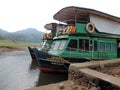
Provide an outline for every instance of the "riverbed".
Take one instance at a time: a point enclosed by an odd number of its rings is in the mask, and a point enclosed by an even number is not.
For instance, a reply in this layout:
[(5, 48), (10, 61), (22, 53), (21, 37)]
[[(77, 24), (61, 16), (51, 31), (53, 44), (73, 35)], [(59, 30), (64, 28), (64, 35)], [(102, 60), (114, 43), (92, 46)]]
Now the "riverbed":
[(61, 81), (67, 80), (67, 75), (63, 74), (55, 74), (47, 73), (43, 73), (39, 71), (37, 63), (33, 63), (32, 61), (29, 53), (28, 50), (23, 50), (25, 51), (20, 51), (6, 52), (0, 53), (0, 67), (1, 65), (0, 72), (0, 90), (22, 90), (27, 89), (33, 87), (44, 85), (52, 83), (55, 83)]

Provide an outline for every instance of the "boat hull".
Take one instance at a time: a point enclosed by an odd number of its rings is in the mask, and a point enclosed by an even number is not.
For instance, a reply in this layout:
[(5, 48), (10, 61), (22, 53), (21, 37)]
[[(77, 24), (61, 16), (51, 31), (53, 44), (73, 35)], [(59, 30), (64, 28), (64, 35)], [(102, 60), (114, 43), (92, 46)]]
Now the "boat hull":
[(68, 72), (68, 69), (70, 64), (68, 63), (61, 62), (57, 62), (49, 60), (39, 58), (39, 68), (41, 72), (54, 72), (63, 73)]
[(37, 62), (37, 59), (33, 50), (36, 48), (34, 48), (28, 47), (29, 52), (33, 62)]
[(59, 57), (51, 55), (50, 56), (47, 52), (39, 51), (37, 49), (36, 53), (34, 50), (35, 54), (35, 55), (37, 59), (40, 71), (43, 72), (57, 72), (61, 73), (64, 72), (68, 72), (69, 66), (71, 63), (81, 63), (86, 61), (87, 60), (80, 59), (70, 58), (66, 57), (65, 59), (63, 56), (63, 60), (58, 61), (55, 59), (51, 59), (55, 57), (59, 58)]

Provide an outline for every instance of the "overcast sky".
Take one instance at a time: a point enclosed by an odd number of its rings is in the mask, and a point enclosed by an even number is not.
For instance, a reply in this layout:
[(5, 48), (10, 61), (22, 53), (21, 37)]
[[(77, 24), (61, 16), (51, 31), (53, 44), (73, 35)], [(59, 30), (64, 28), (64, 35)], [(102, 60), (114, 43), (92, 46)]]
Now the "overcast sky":
[(5, 30), (9, 32), (12, 32), (24, 29), (31, 27), (37, 29), (37, 30), (45, 32), (44, 25), (51, 22), (58, 22), (53, 19), (53, 15), (61, 9), (68, 6), (75, 6), (89, 8), (101, 11), (115, 16), (120, 17), (120, 5), (119, 0), (0, 0), (0, 28)]

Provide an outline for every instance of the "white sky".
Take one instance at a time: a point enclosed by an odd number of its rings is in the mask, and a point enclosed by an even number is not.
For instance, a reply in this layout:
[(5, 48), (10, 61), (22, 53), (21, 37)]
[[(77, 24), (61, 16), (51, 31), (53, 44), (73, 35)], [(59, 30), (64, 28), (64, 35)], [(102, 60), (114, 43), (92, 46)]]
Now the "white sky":
[(44, 25), (51, 22), (57, 22), (58, 24), (58, 21), (56, 21), (53, 19), (53, 15), (61, 9), (68, 6), (74, 6), (90, 8), (104, 12), (115, 16), (120, 17), (120, 5), (119, 0), (0, 0), (0, 28), (5, 30), (9, 32), (12, 32), (24, 29), (31, 27), (37, 29), (37, 30), (45, 32)]

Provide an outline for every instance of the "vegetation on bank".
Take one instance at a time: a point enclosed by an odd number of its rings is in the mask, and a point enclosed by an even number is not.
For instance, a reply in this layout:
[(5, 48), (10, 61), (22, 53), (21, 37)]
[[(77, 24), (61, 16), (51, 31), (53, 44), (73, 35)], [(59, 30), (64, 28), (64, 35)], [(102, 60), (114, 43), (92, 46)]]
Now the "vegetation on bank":
[(39, 44), (35, 43), (31, 43), (21, 42), (13, 40), (0, 40), (0, 46), (13, 47), (22, 47), (35, 46), (39, 46)]

